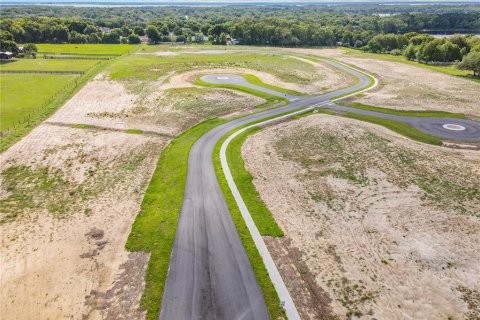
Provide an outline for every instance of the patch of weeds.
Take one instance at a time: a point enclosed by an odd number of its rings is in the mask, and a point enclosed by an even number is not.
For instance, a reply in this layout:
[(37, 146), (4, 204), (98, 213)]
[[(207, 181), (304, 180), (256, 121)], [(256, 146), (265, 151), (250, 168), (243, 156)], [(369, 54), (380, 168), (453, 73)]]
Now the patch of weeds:
[(144, 131), (143, 130), (135, 129), (130, 129), (126, 130), (126, 133), (131, 134), (143, 134)]
[(96, 128), (92, 125), (86, 124), (76, 124), (72, 126), (73, 128), (84, 129), (92, 129)]

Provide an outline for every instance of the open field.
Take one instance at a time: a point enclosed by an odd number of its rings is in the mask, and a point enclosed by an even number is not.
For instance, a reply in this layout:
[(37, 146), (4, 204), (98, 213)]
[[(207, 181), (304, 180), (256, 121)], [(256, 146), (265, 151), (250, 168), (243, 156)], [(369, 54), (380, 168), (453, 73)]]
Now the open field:
[[(0, 70), (16, 70), (53, 71), (85, 71), (97, 64), (102, 62), (94, 60), (64, 60), (48, 59), (38, 58), (36, 59), (25, 59), (15, 60), (0, 64)], [(2, 77), (8, 78), (10, 75), (2, 75)]]
[(118, 55), (123, 54), (137, 47), (136, 45), (122, 44), (37, 44), (38, 52), (41, 53), (47, 52), (50, 53), (89, 54), (102, 54), (109, 55), (107, 54)]
[(480, 226), (478, 211), (480, 204), (480, 160), (476, 151), (459, 151), (416, 143), (397, 135), (382, 127), (354, 120), (322, 115), (315, 115), (270, 127), (248, 139), (242, 150), (247, 169), (254, 177), (254, 184), (286, 235), (285, 238), (267, 239), (270, 249), (289, 284), (291, 291), (302, 305), (311, 305), (302, 311), (304, 319), (327, 319), (349, 315), (363, 315), (366, 319), (405, 318), (439, 319), (448, 317), (474, 319), (480, 312), (478, 301), (478, 252), (470, 245), (480, 240)]
[(37, 109), (51, 99), (51, 97), (57, 93), (68, 83), (79, 77), (74, 75), (58, 75), (36, 74), (9, 74), (0, 76), (0, 87), (2, 92), (0, 102), (1, 106), (0, 111), (0, 126), (3, 130), (12, 127), (35, 109)]

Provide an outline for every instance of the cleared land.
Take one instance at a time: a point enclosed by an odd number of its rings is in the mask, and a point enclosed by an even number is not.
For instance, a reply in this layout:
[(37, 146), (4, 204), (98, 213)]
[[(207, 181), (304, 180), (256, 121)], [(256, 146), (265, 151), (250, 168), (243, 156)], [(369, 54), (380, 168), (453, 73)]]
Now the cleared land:
[[(149, 76), (145, 77), (141, 73), (113, 80), (115, 74), (126, 74), (137, 67), (131, 64), (138, 56), (125, 57), (112, 61), (111, 74), (107, 72), (98, 76), (84, 87), (57, 112), (23, 139), (2, 154), (1, 167), (0, 209), (2, 222), (0, 226), (2, 263), (1, 276), (2, 298), (1, 313), (20, 319), (49, 318), (124, 319), (142, 319), (145, 315), (138, 309), (145, 284), (144, 273), (149, 260), (148, 254), (129, 253), (123, 249), (135, 217), (139, 213), (143, 196), (161, 151), (172, 138), (202, 120), (218, 116), (231, 116), (257, 111), (256, 105), (265, 102), (261, 99), (229, 90), (196, 87), (191, 84), (195, 77), (191, 75), (185, 78), (175, 72), (174, 79), (184, 79), (189, 86), (183, 86), (171, 77), (176, 68), (186, 70), (204, 56), (191, 54), (171, 69), (153, 70), (155, 66), (164, 64), (164, 57), (148, 56), (148, 66), (141, 66)], [(198, 69), (212, 68), (220, 71), (226, 65), (219, 57)], [(289, 72), (288, 63), (283, 63), (283, 73)], [(299, 61), (307, 70), (314, 66)], [(330, 76), (321, 72), (316, 75), (321, 78)], [(135, 248), (139, 243), (129, 243), (129, 248)]]
[(480, 241), (480, 223), (478, 213), (480, 205), (480, 160), (476, 151), (459, 151), (416, 143), (395, 134), (385, 128), (353, 120), (324, 115), (314, 115), (269, 128), (249, 138), (242, 149), (246, 167), (254, 177), (254, 184), (286, 235), (286, 238), (265, 238), (280, 268), (306, 319), (326, 319), (341, 318), (347, 315), (362, 315), (367, 318), (420, 318), (424, 319), (453, 318), (475, 319), (480, 312), (478, 264), (479, 254), (471, 244)]

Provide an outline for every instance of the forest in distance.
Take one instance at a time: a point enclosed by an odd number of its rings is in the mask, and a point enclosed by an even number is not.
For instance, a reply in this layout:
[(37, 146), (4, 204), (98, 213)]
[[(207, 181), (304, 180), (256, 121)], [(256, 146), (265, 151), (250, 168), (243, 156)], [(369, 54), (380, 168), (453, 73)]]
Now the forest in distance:
[[(180, 7), (116, 7), (112, 8), (96, 7), (50, 6), (4, 6), (1, 11), (0, 26), (2, 31), (0, 37), (2, 50), (16, 52), (16, 43), (125, 43), (136, 44), (147, 41), (152, 44), (165, 42), (226, 44), (235, 39), (235, 44), (298, 47), (321, 46), (342, 46), (355, 48), (370, 52), (403, 55), (408, 59), (424, 62), (453, 63), (468, 56), (476, 64), (480, 50), (480, 39), (474, 35), (458, 35), (448, 38), (437, 39), (425, 33), (456, 33), (474, 34), (480, 32), (480, 4), (448, 5), (418, 5), (412, 12), (412, 6), (400, 5), (383, 6), (371, 4), (349, 4), (329, 7), (323, 6), (294, 7), (282, 5), (258, 6)], [(474, 74), (479, 67), (473, 67)]]

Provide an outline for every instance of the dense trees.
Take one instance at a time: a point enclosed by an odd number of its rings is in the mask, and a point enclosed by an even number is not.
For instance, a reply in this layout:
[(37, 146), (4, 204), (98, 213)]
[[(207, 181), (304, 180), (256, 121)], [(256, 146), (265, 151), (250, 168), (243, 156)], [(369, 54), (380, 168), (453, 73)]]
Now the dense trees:
[(474, 75), (475, 76), (480, 77), (480, 52), (478, 51), (473, 51), (464, 56), (462, 60), (462, 61), (457, 64), (457, 67), (462, 70), (466, 70), (473, 71)]

